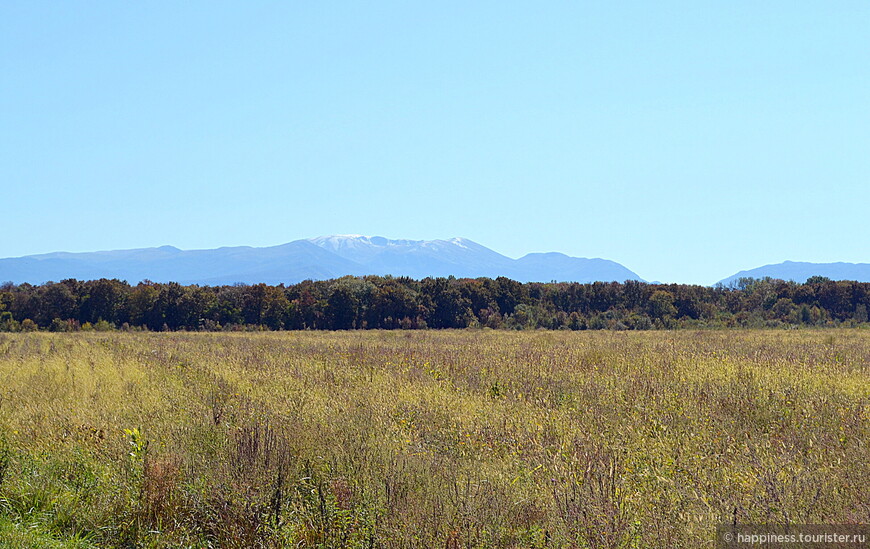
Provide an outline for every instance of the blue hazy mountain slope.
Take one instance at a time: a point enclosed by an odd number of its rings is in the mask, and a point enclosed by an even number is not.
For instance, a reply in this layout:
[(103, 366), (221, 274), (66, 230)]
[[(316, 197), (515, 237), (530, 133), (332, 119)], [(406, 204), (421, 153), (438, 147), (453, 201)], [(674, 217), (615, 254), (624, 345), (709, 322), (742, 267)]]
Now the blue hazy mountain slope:
[(870, 282), (870, 264), (860, 263), (816, 263), (787, 261), (779, 264), (771, 264), (756, 268), (739, 272), (720, 281), (721, 284), (728, 285), (744, 277), (759, 278), (769, 277), (777, 279), (790, 280), (801, 283), (813, 276), (823, 276), (835, 280), (853, 280), (863, 282)]
[(170, 247), (83, 253), (56, 253), (0, 260), (0, 280), (5, 281), (38, 283), (73, 278), (81, 279), (116, 278), (134, 283), (147, 279), (157, 282), (176, 281), (182, 283), (221, 284), (266, 282), (272, 284), (297, 282), (309, 278), (330, 278), (347, 274), (365, 274), (358, 265), (305, 241), (301, 240), (278, 246), (261, 248), (243, 247), (227, 247), (215, 249), (183, 251)]
[(517, 267), (524, 275), (525, 279), (537, 281), (574, 281), (579, 282), (640, 280), (637, 275), (618, 263), (603, 259), (592, 259), (572, 257), (556, 252), (548, 253), (531, 253), (517, 260)]
[(206, 250), (180, 250), (171, 246), (141, 249), (77, 253), (60, 252), (0, 260), (0, 281), (40, 283), (71, 278), (83, 279), (116, 278), (133, 283), (146, 279), (158, 282), (176, 281), (184, 284), (294, 283), (307, 279), (326, 279), (349, 275), (375, 274), (423, 278), (431, 276), (490, 277), (506, 276), (521, 281), (608, 281), (641, 280), (636, 274), (619, 264), (608, 260), (572, 258), (558, 253), (527, 255), (517, 261), (467, 239), (459, 238), (426, 241), (400, 240), (354, 235), (335, 235), (295, 241), (274, 247), (228, 247)]

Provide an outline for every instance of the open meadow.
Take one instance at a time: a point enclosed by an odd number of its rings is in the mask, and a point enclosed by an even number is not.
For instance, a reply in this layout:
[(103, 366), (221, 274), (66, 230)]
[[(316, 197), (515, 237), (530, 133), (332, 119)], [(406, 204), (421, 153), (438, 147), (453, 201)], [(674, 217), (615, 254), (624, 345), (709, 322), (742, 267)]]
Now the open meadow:
[(669, 331), (665, 332), (425, 331), (196, 333), (0, 333), (0, 545), (12, 547), (146, 547), (631, 548), (711, 547), (718, 523), (869, 523), (870, 515), (870, 330)]

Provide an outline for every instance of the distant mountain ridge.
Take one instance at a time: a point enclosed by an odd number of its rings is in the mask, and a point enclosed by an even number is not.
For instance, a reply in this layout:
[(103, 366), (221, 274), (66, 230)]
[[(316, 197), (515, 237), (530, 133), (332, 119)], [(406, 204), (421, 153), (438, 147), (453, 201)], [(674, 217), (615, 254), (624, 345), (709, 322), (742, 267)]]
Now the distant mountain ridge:
[(759, 279), (767, 277), (802, 283), (813, 276), (823, 276), (833, 280), (853, 280), (861, 282), (870, 282), (870, 264), (862, 263), (818, 263), (786, 261), (781, 263), (765, 265), (757, 268), (739, 272), (720, 281), (721, 284), (728, 285), (742, 278), (754, 278)]
[(519, 259), (511, 259), (464, 237), (445, 240), (409, 240), (357, 235), (331, 235), (294, 241), (282, 245), (258, 248), (245, 246), (200, 250), (181, 250), (172, 246), (137, 249), (77, 253), (59, 252), (14, 258), (0, 259), (0, 281), (41, 283), (71, 278), (81, 279), (116, 278), (134, 283), (144, 280), (215, 285), (239, 283), (296, 283), (308, 279), (320, 280), (350, 275), (390, 275), (417, 278), (451, 276), (466, 278), (505, 276), (522, 282), (548, 282), (552, 280), (581, 282), (641, 280), (639, 275), (611, 260), (570, 257), (560, 253), (531, 253)]

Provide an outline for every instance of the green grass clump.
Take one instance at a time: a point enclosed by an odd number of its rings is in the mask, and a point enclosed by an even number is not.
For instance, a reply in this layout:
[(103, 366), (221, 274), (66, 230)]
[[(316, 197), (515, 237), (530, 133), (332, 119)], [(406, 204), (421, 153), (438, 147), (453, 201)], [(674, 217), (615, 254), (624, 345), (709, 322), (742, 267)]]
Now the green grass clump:
[(530, 548), (696, 547), (710, 545), (718, 523), (869, 523), (870, 337), (864, 331), (594, 332), (506, 332), (472, 331), (299, 333), (28, 333), (0, 335), (0, 545), (14, 547), (239, 547)]

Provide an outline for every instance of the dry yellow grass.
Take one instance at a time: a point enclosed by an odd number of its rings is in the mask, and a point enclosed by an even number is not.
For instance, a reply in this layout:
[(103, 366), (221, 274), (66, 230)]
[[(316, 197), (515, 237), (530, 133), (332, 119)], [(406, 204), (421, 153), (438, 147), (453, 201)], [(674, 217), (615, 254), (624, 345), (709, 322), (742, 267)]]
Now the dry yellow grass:
[(514, 332), (468, 331), (218, 334), (210, 333), (0, 334), (0, 533), (15, 546), (276, 547), (711, 547), (715, 526), (722, 522), (870, 522), (870, 451), (870, 333), (861, 330), (819, 331), (603, 332)]

